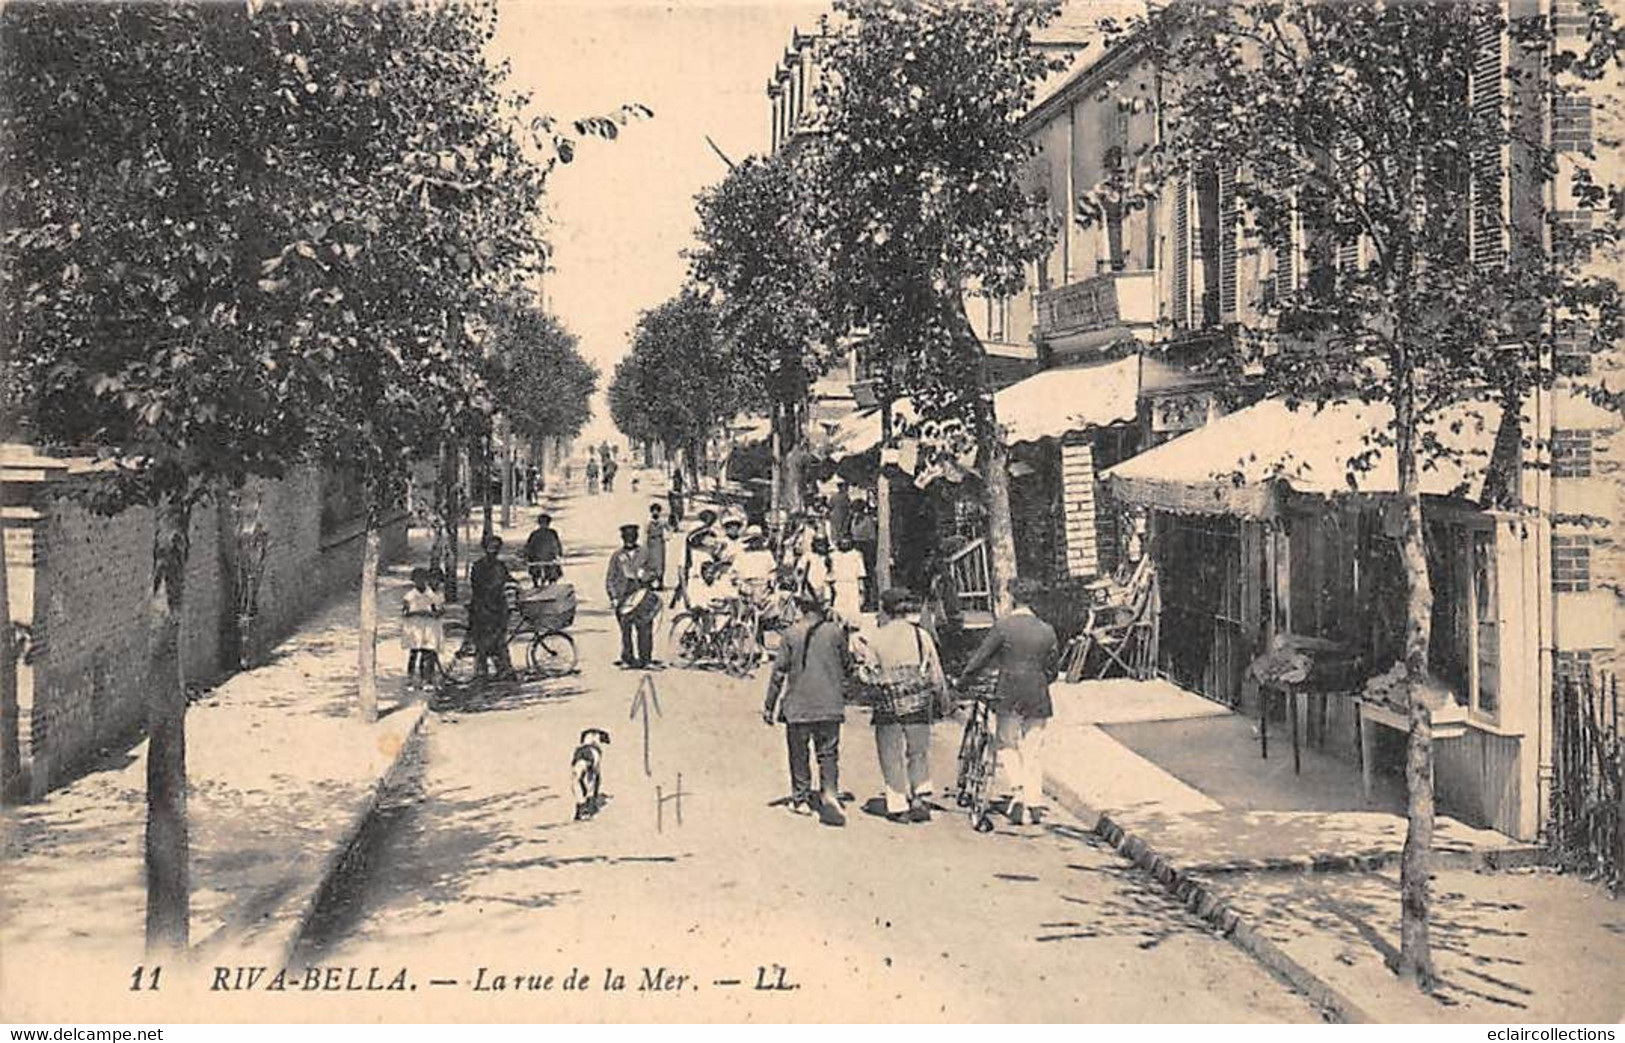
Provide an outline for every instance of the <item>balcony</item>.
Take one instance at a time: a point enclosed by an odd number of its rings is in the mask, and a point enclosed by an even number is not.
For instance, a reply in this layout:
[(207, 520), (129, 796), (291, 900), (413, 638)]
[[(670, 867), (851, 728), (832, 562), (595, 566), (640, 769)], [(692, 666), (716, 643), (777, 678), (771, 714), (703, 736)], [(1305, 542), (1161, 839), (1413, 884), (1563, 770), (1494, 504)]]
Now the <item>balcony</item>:
[(1120, 328), (1152, 327), (1156, 321), (1155, 271), (1150, 270), (1106, 272), (1037, 294), (1037, 333), (1046, 341), (1073, 335)]

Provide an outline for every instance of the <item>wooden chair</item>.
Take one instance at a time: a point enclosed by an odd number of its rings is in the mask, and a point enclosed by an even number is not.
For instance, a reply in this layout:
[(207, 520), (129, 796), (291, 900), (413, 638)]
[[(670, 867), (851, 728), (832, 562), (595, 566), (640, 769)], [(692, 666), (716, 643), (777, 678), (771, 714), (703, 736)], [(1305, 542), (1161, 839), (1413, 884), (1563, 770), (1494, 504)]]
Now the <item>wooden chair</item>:
[(1160, 615), (1160, 591), (1155, 568), (1148, 556), (1141, 559), (1126, 585), (1113, 584), (1107, 588), (1102, 602), (1091, 608), (1083, 630), (1069, 644), (1063, 656), (1062, 666), (1065, 680), (1075, 683), (1089, 674), (1091, 657), (1096, 658), (1091, 679), (1102, 679), (1115, 669), (1127, 676), (1142, 680), (1152, 675), (1157, 661)]

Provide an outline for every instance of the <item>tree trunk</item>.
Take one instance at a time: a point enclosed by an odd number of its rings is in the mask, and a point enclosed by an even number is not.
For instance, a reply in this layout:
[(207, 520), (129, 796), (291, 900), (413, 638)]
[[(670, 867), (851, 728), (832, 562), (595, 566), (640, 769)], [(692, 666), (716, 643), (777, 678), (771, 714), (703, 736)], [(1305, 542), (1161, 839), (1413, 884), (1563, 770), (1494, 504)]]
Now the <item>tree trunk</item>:
[(218, 667), (224, 672), (233, 672), (246, 668), (247, 644), (242, 607), (243, 597), (243, 546), (241, 536), (243, 524), (243, 505), (241, 488), (233, 490), (224, 490), (216, 501), (216, 544), (220, 570), (222, 592), (219, 627)]
[(491, 492), (491, 485), (493, 456), (490, 436), (486, 435), (481, 442), (478, 471), (482, 509), (482, 540), (493, 533), (493, 504)]
[(771, 441), (770, 478), (770, 506), (775, 518), (784, 507), (784, 493), (783, 486), (785, 469), (783, 458), (785, 447), (782, 431), (783, 426), (781, 405), (775, 401), (771, 407), (770, 436)]
[(0, 522), (0, 801), (16, 800), (20, 794), (21, 768), (20, 716), (17, 691), (16, 647), (9, 604), (8, 569), (4, 525)]
[(190, 508), (183, 502), (167, 497), (156, 510), (153, 552), (153, 581), (149, 606), (151, 676), (149, 680), (145, 866), (147, 891), (146, 944), (149, 956), (180, 955), (189, 945), (189, 848), (185, 730), (186, 693), (181, 633), (189, 542)]
[(464, 505), (461, 482), (457, 473), (457, 454), (448, 452), (448, 458), (452, 463), (454, 473), (450, 476), (448, 484), (446, 510), (442, 520), (445, 527), (446, 548), (445, 595), (448, 602), (454, 602), (458, 599), (460, 562), (459, 543), (459, 529)]
[(377, 659), (379, 536), (377, 524), (378, 512), (372, 505), (374, 490), (369, 486), (367, 493), (369, 499), (363, 541), (359, 611), (358, 660), (358, 715), (364, 724), (376, 723), (378, 702), (377, 679)]
[(508, 529), (512, 524), (512, 506), (515, 493), (515, 455), (513, 450), (511, 430), (505, 427), (501, 454), (502, 458), (501, 492), (502, 494), (501, 517), (503, 529)]
[(985, 491), (988, 516), (988, 540), (992, 601), (996, 615), (1006, 615), (1015, 608), (1009, 586), (1016, 577), (1016, 558), (1010, 502), (1008, 449), (997, 430), (995, 419), (995, 430), (987, 439), (983, 448), (983, 456), (986, 461)]
[(888, 399), (882, 404), (881, 419), (881, 439), (876, 481), (876, 503), (877, 543), (875, 551), (876, 573), (876, 598), (882, 592), (892, 587), (892, 557), (893, 551), (890, 477), (887, 468), (887, 458), (892, 446), (892, 426), (891, 403)]
[(1401, 949), (1398, 974), (1425, 989), (1431, 989), (1434, 979), (1429, 940), (1430, 861), (1434, 820), (1431, 719), (1428, 697), (1428, 655), (1433, 597), (1427, 563), (1416, 446), (1417, 421), (1413, 388), (1403, 374), (1396, 380), (1395, 427), (1399, 503), (1404, 517), (1400, 551), (1407, 593), (1404, 662), (1408, 688), (1409, 722), (1406, 763), (1407, 801), (1407, 831), (1401, 857)]
[[(1017, 575), (1017, 561), (1010, 504), (1009, 456), (996, 413), (989, 417), (989, 430), (983, 437), (980, 454), (985, 468), (985, 483), (992, 604), (996, 615), (1006, 615), (1015, 608), (1009, 586)], [(963, 350), (972, 351), (978, 360), (980, 392), (991, 402), (994, 389), (987, 371), (986, 353), (965, 312), (963, 293), (955, 292), (945, 301), (950, 328), (954, 330), (956, 342)]]

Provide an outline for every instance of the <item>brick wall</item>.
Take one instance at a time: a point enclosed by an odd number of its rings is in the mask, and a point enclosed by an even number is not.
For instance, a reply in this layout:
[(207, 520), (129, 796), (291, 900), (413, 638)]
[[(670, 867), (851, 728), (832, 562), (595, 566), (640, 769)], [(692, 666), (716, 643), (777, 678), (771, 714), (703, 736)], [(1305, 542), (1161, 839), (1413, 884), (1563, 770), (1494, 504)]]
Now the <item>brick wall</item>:
[[(137, 507), (109, 517), (90, 512), (64, 490), (48, 489), (37, 504), (42, 516), (33, 537), (32, 704), (21, 736), (35, 775), (34, 792), (63, 783), (99, 754), (134, 742), (144, 722), (148, 676), (148, 608), (152, 579), (153, 511)], [(357, 584), (362, 541), (358, 525), (322, 535), (322, 476), (308, 468), (276, 481), (250, 483), (241, 493), (193, 513), (181, 638), (184, 669), (188, 684), (212, 684), (232, 668), (228, 637), (235, 625), (236, 532), (239, 524), (257, 520), (269, 536), (250, 651), (262, 655), (330, 596)], [(385, 527), (380, 544), (384, 561), (403, 556), (407, 546), (404, 514)]]
[(1589, 535), (1552, 535), (1552, 587), (1555, 592), (1566, 593), (1590, 591), (1592, 576), (1591, 563), (1592, 539)]

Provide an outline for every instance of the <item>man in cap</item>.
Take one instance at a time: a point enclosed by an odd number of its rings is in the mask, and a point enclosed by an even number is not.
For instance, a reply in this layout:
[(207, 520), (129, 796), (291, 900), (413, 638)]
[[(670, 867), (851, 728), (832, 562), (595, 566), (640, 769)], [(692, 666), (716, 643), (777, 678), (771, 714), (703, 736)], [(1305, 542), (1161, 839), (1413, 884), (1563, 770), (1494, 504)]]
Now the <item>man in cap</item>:
[(640, 525), (626, 524), (619, 527), (623, 546), (611, 556), (606, 576), (606, 590), (620, 627), (621, 639), (621, 657), (616, 663), (626, 668), (640, 669), (648, 667), (652, 658), (654, 621), (660, 609), (659, 599), (652, 588), (647, 557), (639, 545)]
[[(821, 600), (803, 593), (796, 597), (801, 616), (786, 631), (776, 656), (763, 707), (763, 719), (767, 724), (785, 723), (791, 787), (790, 809), (798, 813), (816, 812), (822, 824), (834, 827), (845, 826), (846, 820), (841, 806), (838, 771), (840, 731), (844, 716), (844, 687), (851, 665), (845, 628), (827, 619)], [(809, 747), (818, 764), (819, 790), (813, 791)]]
[(514, 672), (506, 650), (508, 611), (506, 587), (510, 579), (507, 568), (499, 557), (503, 542), (499, 536), (488, 532), (481, 540), (483, 556), (471, 565), (469, 575), (470, 600), (468, 605), (469, 637), (476, 649), (476, 675), (485, 679), (490, 665), (494, 663), (498, 680), (512, 679)]

